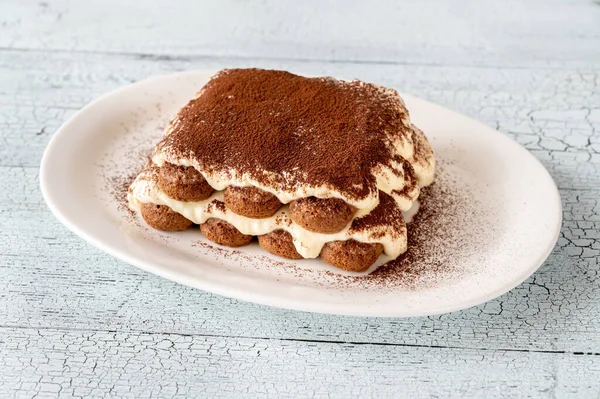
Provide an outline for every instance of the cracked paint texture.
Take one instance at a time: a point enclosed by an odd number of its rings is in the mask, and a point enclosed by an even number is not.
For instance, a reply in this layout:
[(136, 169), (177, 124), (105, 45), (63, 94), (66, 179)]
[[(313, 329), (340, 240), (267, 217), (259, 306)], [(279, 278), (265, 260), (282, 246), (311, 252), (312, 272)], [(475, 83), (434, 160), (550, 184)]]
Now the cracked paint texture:
[[(594, 357), (575, 355), (556, 356), (550, 353), (524, 353), (462, 349), (418, 348), (412, 347), (280, 341), (265, 339), (184, 336), (176, 334), (155, 334), (100, 331), (61, 331), (50, 329), (7, 329), (0, 329), (0, 370), (4, 382), (0, 391), (19, 397), (134, 397), (138, 398), (199, 396), (212, 397), (304, 397), (391, 396), (398, 393), (399, 385), (414, 391), (413, 397), (445, 396), (453, 389), (456, 395), (502, 397), (528, 390), (533, 394), (543, 395), (551, 391), (559, 394), (580, 393), (594, 393), (594, 387), (587, 385), (587, 376), (600, 367), (599, 363)], [(436, 370), (443, 371), (443, 378), (430, 374)], [(566, 370), (573, 372), (567, 379)]]
[[(163, 7), (157, 2), (120, 1), (110, 24), (98, 22), (97, 14), (117, 1), (69, 3), (63, 0), (38, 2), (7, 1), (0, 6), (0, 297), (0, 397), (34, 398), (75, 397), (389, 397), (402, 393), (412, 397), (600, 397), (600, 63), (600, 6), (592, 1), (495, 1), (437, 2), (428, 18), (406, 20), (401, 16), (421, 11), (418, 4), (383, 1), (372, 7), (359, 5), (356, 14), (373, 26), (357, 36), (350, 24), (356, 17), (352, 12), (339, 16), (340, 3), (320, 4), (320, 18), (314, 15), (315, 5), (299, 5), (292, 14), (283, 2), (247, 5), (212, 2)], [(69, 232), (50, 214), (39, 192), (38, 167), (44, 148), (54, 131), (86, 102), (110, 90), (153, 75), (184, 70), (254, 66), (375, 81), (464, 113), (514, 138), (542, 162), (559, 186), (563, 207), (563, 227), (556, 248), (540, 270), (520, 286), (497, 299), (465, 311), (425, 318), (393, 319), (339, 317), (274, 309), (221, 297), (181, 286), (148, 274), (106, 255)], [(339, 30), (324, 29), (318, 18), (334, 20)], [(198, 25), (198, 12), (213, 15)], [(180, 24), (160, 23), (180, 17)], [(268, 18), (267, 7), (277, 16)]]

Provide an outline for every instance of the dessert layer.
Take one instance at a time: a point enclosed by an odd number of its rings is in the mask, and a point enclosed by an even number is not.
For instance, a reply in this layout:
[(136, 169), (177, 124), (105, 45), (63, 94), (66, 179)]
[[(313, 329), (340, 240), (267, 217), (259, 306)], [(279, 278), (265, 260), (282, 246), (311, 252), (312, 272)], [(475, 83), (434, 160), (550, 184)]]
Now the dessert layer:
[(406, 251), (406, 228), (401, 210), (393, 199), (384, 193), (380, 193), (378, 204), (374, 209), (363, 209), (358, 211), (352, 222), (341, 231), (333, 234), (326, 234), (310, 232), (293, 222), (289, 215), (289, 207), (285, 206), (280, 209), (271, 217), (262, 219), (253, 219), (238, 215), (226, 208), (223, 201), (223, 191), (217, 191), (207, 200), (195, 202), (185, 202), (174, 200), (161, 191), (157, 181), (158, 167), (150, 162), (144, 170), (136, 179), (130, 187), (128, 195), (129, 204), (134, 210), (139, 211), (141, 203), (150, 203), (160, 205), (165, 205), (195, 223), (200, 224), (213, 217), (224, 220), (238, 229), (241, 233), (249, 235), (263, 235), (279, 229), (283, 229), (291, 234), (295, 248), (304, 258), (317, 258), (326, 242), (353, 239), (360, 242), (371, 243), (381, 243), (386, 254), (393, 258)]
[(419, 195), (419, 188), (432, 182), (435, 166), (432, 150), (424, 135), (410, 123), (408, 112), (396, 91), (372, 84), (356, 81), (342, 81), (331, 78), (306, 78), (286, 72), (254, 69), (234, 69), (219, 71), (179, 113), (171, 123), (162, 141), (158, 144), (152, 159), (159, 166), (166, 162), (196, 168), (213, 188), (220, 191), (229, 186), (256, 187), (273, 194), (284, 204), (296, 199), (312, 196), (320, 198), (339, 198), (360, 209), (372, 209), (378, 205), (380, 190), (391, 195), (402, 210), (408, 210)]

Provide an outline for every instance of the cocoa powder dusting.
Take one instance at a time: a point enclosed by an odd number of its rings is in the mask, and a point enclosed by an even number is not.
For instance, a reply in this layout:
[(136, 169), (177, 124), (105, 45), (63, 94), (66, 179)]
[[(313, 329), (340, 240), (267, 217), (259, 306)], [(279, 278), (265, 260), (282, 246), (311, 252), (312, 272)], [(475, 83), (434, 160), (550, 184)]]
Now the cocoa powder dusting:
[(424, 133), (420, 129), (413, 125), (412, 141), (413, 143), (413, 162), (419, 164), (423, 167), (427, 167), (431, 166), (430, 164), (434, 158), (433, 155), (433, 151)]
[(226, 211), (226, 207), (224, 202), (217, 200), (213, 200), (212, 202), (219, 211), (224, 212)]
[[(285, 261), (264, 255), (249, 255), (237, 250), (233, 252), (206, 244), (199, 244), (204, 250), (203, 255), (219, 259), (235, 260), (241, 268), (252, 268), (263, 271), (267, 270), (283, 279), (292, 278), (297, 284), (333, 288), (391, 291), (396, 290), (417, 290), (435, 286), (441, 282), (459, 278), (472, 271), (463, 269), (462, 264), (465, 259), (474, 256), (475, 252), (481, 251), (481, 247), (476, 244), (479, 235), (485, 235), (485, 231), (474, 227), (486, 225), (486, 216), (478, 213), (481, 208), (470, 184), (453, 171), (446, 168), (442, 164), (438, 170), (438, 175), (434, 184), (422, 190), (419, 212), (407, 226), (408, 234), (408, 249), (406, 253), (382, 266), (367, 275), (356, 276), (346, 275), (326, 270), (319, 270), (302, 267), (302, 262)], [(385, 202), (389, 197), (384, 194), (381, 198)], [(377, 217), (386, 217), (382, 214)]]
[(415, 194), (419, 194), (419, 191), (415, 191), (419, 183), (416, 175), (414, 170), (412, 166), (409, 162), (404, 160), (402, 163), (405, 179), (405, 186), (400, 190), (392, 190), (392, 194), (402, 196), (410, 200), (416, 200)]
[(364, 231), (372, 231), (371, 236), (373, 239), (377, 239), (381, 238), (381, 233), (378, 233), (377, 226), (387, 227), (391, 231), (399, 233), (405, 230), (405, 225), (402, 213), (395, 201), (392, 197), (381, 191), (379, 193), (379, 205), (372, 211), (368, 214), (362, 217), (354, 219), (351, 226), (350, 233), (358, 233)]
[(395, 288), (414, 289), (435, 285), (441, 279), (451, 276), (456, 277), (465, 271), (460, 271), (461, 256), (472, 256), (469, 246), (474, 237), (470, 236), (474, 230), (464, 227), (479, 223), (479, 215), (468, 210), (477, 208), (474, 204), (475, 199), (471, 196), (465, 182), (440, 165), (435, 183), (423, 189), (419, 198), (420, 206), (419, 212), (407, 226), (408, 234), (408, 250), (398, 258), (387, 263), (366, 276), (343, 276), (328, 272), (328, 284), (345, 287), (391, 289)]
[(130, 217), (135, 217), (135, 212), (130, 209), (127, 198), (129, 188), (131, 184), (135, 179), (139, 173), (139, 171), (133, 173), (129, 173), (123, 176), (113, 176), (109, 178), (109, 184), (105, 187), (107, 188), (117, 204), (117, 209), (125, 213)]
[(409, 116), (396, 92), (356, 81), (343, 82), (330, 78), (306, 78), (282, 71), (251, 69), (223, 70), (206, 84), (197, 98), (189, 102), (172, 122), (171, 131), (156, 148), (174, 162), (182, 158), (193, 158), (204, 172), (226, 176), (232, 171), (249, 176), (260, 183), (278, 190), (293, 190), (299, 187), (323, 185), (334, 189), (353, 199), (363, 199), (377, 191), (373, 170), (383, 165), (388, 167), (394, 162), (402, 162), (389, 142), (401, 138), (410, 142), (413, 132), (402, 123)]

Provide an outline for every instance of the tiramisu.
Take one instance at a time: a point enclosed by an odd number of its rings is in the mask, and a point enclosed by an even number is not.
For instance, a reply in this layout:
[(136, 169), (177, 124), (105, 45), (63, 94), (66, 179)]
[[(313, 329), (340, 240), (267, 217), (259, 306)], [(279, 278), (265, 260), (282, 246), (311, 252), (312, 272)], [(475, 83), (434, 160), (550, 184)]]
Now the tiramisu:
[(324, 261), (343, 270), (364, 272), (384, 253), (391, 258), (396, 258), (407, 249), (407, 232), (402, 212), (410, 209), (418, 197), (420, 188), (433, 182), (435, 163), (432, 149), (423, 133), (411, 123), (403, 101), (396, 91), (360, 81), (344, 81), (326, 77), (308, 78), (281, 71), (254, 69), (230, 69), (218, 72), (173, 119), (146, 166), (129, 188), (128, 202), (152, 228), (170, 231), (186, 230), (197, 223), (202, 234), (217, 244), (234, 247), (248, 245), (256, 235), (259, 245), (268, 252), (290, 259), (321, 257)]

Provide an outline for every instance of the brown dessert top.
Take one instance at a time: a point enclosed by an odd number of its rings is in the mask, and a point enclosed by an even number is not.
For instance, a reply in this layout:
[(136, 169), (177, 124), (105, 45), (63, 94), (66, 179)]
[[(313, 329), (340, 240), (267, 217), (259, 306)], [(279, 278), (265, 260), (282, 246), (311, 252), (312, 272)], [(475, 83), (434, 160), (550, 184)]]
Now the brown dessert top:
[(197, 96), (186, 105), (172, 122), (167, 135), (157, 148), (170, 163), (183, 159), (191, 160), (203, 173), (228, 178), (245, 175), (265, 186), (281, 191), (295, 190), (305, 186), (323, 186), (333, 189), (350, 199), (359, 200), (377, 194), (376, 172), (386, 165), (398, 176), (402, 176), (403, 161), (395, 145), (412, 146), (412, 129), (408, 120), (408, 113), (401, 99), (395, 91), (359, 81), (341, 81), (331, 78), (306, 78), (283, 71), (252, 69), (232, 69), (221, 71), (206, 84)]

